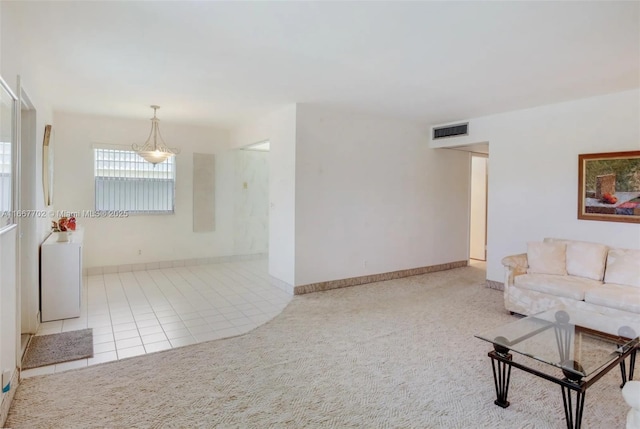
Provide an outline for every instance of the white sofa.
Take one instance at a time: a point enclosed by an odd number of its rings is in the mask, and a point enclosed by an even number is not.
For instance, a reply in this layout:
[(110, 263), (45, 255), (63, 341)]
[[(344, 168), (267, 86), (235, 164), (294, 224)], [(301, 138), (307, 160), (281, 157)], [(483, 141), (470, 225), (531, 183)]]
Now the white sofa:
[[(543, 242), (527, 243), (527, 253), (504, 257), (502, 263), (505, 267), (504, 297), (505, 307), (510, 312), (525, 315), (535, 314), (555, 307), (565, 307), (591, 310), (609, 316), (611, 320), (615, 320), (618, 327), (625, 326), (633, 327), (640, 336), (640, 262), (640, 250), (613, 248), (597, 243), (550, 238), (545, 238)], [(604, 330), (612, 334), (619, 334), (613, 325)]]
[(627, 403), (631, 408), (628, 413), (627, 418), (626, 429), (640, 429), (640, 381), (628, 381), (622, 390), (623, 397)]

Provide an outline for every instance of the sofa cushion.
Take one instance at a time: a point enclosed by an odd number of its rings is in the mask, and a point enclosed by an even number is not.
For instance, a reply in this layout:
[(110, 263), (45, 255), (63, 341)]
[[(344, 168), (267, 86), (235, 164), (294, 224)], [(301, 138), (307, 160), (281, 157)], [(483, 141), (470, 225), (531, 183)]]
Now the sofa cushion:
[(545, 238), (543, 242), (554, 242), (566, 244), (566, 268), (567, 274), (602, 281), (605, 273), (605, 267), (608, 250), (608, 246), (602, 244), (589, 242), (550, 238)]
[(599, 287), (590, 289), (585, 292), (585, 302), (606, 307), (627, 311), (640, 314), (640, 288), (623, 285), (607, 283)]
[(606, 270), (604, 279), (605, 283), (610, 283), (637, 287), (640, 288), (640, 250), (624, 249), (610, 249), (608, 253)]
[(527, 258), (529, 267), (527, 271), (530, 274), (542, 274), (567, 275), (566, 266), (566, 244), (560, 243), (528, 242), (527, 245)]
[(580, 301), (584, 300), (585, 292), (592, 288), (601, 287), (602, 283), (598, 281), (575, 276), (567, 276), (543, 274), (526, 274), (514, 277), (514, 285), (519, 288), (531, 290), (556, 296), (570, 298)]

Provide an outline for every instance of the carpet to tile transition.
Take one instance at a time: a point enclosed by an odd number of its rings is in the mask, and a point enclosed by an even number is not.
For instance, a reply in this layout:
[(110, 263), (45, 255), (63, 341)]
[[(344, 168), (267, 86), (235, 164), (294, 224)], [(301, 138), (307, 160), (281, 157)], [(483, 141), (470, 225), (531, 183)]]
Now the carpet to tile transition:
[(35, 336), (30, 339), (22, 364), (22, 369), (27, 369), (39, 367), (86, 358), (93, 356), (93, 342), (92, 329), (79, 330), (47, 335)]
[[(243, 336), (193, 345), (68, 372), (26, 379), (18, 387), (6, 426), (14, 428), (123, 428), (203, 427), (240, 428), (524, 428), (566, 428), (560, 387), (514, 368), (509, 392), (510, 408), (503, 409), (493, 404), (495, 392), (489, 357), (490, 345), (472, 335), (514, 320), (504, 309), (502, 292), (484, 287), (484, 271), (473, 267), (464, 268), (331, 291), (296, 296), (277, 318)], [(623, 428), (627, 409), (619, 391), (619, 372), (613, 370), (587, 391), (583, 428)]]

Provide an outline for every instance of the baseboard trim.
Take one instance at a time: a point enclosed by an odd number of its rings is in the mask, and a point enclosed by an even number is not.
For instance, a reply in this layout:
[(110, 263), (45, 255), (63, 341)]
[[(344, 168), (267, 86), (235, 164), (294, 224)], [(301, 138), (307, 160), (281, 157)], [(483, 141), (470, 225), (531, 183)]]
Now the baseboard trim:
[(360, 285), (370, 283), (389, 280), (441, 271), (468, 266), (468, 261), (464, 260), (430, 266), (409, 269), (390, 272), (343, 279), (309, 284), (305, 285), (295, 286), (293, 291), (294, 295), (298, 295), (335, 289)]
[(13, 373), (11, 381), (11, 387), (8, 393), (2, 395), (2, 400), (0, 406), (0, 427), (4, 427), (7, 419), (9, 410), (19, 384), (19, 371), (17, 367)]
[(282, 290), (291, 295), (295, 294), (294, 293), (294, 287), (288, 283), (274, 277), (270, 275), (270, 284), (277, 287)]
[(486, 282), (486, 287), (488, 288), (504, 291), (504, 284), (501, 282), (490, 280), (487, 279)]
[(256, 253), (258, 254), (234, 255), (205, 258), (196, 258), (179, 260), (129, 264), (102, 266), (85, 268), (84, 275), (93, 275), (117, 273), (127, 272), (142, 271), (167, 268), (186, 267), (191, 266), (206, 265), (225, 262), (230, 262), (263, 259), (268, 257), (268, 253)]

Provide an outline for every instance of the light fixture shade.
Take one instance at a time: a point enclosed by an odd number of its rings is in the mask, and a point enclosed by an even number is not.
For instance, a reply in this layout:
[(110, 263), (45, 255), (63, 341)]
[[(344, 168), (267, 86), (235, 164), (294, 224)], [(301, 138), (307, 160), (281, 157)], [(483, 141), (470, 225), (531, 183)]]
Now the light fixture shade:
[(160, 134), (159, 125), (159, 120), (156, 116), (156, 112), (160, 107), (156, 105), (152, 105), (151, 107), (154, 111), (154, 117), (151, 118), (152, 126), (149, 136), (143, 146), (135, 144), (132, 145), (132, 149), (140, 156), (148, 162), (154, 165), (161, 163), (180, 152), (179, 149), (173, 148), (169, 148), (164, 142)]
[(175, 155), (175, 153), (169, 152), (164, 152), (157, 150), (152, 151), (137, 151), (137, 154), (148, 162), (153, 164), (157, 164), (161, 163), (165, 161), (169, 158)]

